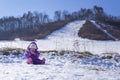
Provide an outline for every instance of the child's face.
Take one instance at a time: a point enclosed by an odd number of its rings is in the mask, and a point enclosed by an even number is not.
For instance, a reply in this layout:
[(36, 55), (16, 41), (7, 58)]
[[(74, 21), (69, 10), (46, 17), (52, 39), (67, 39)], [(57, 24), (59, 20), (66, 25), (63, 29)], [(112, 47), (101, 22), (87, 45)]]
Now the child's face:
[(31, 53), (32, 52), (35, 52), (35, 49), (34, 48), (30, 48)]

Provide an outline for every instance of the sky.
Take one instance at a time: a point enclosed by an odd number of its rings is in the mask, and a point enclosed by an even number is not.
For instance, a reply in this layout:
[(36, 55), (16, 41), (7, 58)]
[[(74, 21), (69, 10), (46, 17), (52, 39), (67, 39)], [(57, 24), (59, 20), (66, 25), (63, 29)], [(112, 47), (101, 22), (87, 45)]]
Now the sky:
[(80, 10), (82, 8), (90, 8), (92, 9), (94, 5), (96, 5), (104, 8), (104, 11), (108, 14), (115, 16), (120, 16), (120, 8), (119, 6), (120, 0), (0, 0), (0, 19), (1, 17), (10, 16), (14, 16), (16, 17), (21, 16), (24, 14), (22, 13), (27, 13), (29, 11), (33, 12), (35, 11), (42, 12), (47, 14), (51, 17), (53, 17), (55, 11), (58, 10), (66, 10), (70, 12), (72, 12)]

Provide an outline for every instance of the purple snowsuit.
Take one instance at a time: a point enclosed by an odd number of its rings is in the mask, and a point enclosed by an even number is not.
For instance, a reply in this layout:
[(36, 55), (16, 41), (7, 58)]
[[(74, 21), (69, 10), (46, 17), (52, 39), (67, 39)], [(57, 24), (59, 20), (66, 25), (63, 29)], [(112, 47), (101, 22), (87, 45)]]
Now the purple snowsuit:
[[(44, 64), (46, 62), (42, 62), (44, 61), (39, 59), (40, 54), (37, 50), (38, 48), (36, 43), (34, 42), (30, 43), (31, 44), (35, 44), (37, 48), (36, 50), (35, 48), (35, 54), (31, 54), (29, 46), (31, 45), (29, 45), (25, 53), (25, 55), (27, 59), (31, 58), (32, 59), (32, 63), (35, 64)], [(28, 61), (27, 63), (29, 64)]]

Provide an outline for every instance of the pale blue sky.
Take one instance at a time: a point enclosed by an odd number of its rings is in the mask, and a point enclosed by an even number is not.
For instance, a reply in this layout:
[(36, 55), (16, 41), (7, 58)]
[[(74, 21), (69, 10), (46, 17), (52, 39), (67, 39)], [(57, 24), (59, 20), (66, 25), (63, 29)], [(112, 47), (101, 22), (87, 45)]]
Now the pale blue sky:
[(53, 16), (54, 12), (54, 11), (59, 10), (66, 10), (70, 12), (77, 11), (81, 9), (79, 8), (93, 8), (94, 5), (97, 5), (103, 7), (105, 12), (112, 15), (119, 16), (120, 16), (120, 10), (119, 3), (120, 5), (120, 0), (0, 0), (0, 18), (4, 16), (20, 16), (24, 13), (28, 12), (29, 11), (33, 12), (35, 11), (42, 12), (46, 12), (49, 16)]

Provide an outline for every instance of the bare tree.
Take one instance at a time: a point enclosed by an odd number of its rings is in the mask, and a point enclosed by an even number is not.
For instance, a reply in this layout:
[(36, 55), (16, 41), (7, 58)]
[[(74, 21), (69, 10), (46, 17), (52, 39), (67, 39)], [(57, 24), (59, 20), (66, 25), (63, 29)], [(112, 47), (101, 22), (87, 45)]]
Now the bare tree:
[(61, 11), (55, 11), (54, 15), (55, 13), (55, 16), (54, 17), (56, 21), (60, 21), (61, 19)]
[(96, 20), (99, 20), (103, 21), (104, 19), (104, 11), (102, 7), (99, 7), (95, 5), (94, 7), (95, 17), (96, 15)]

